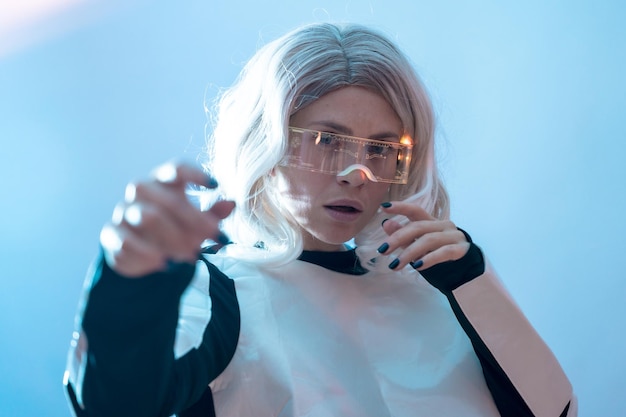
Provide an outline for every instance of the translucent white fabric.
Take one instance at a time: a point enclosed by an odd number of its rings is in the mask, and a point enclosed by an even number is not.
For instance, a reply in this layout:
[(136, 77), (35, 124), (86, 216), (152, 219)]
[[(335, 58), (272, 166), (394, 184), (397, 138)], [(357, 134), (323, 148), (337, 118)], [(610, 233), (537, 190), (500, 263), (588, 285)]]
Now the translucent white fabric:
[[(218, 417), (273, 416), (370, 416), (374, 417), (395, 416), (499, 416), (468, 339), (455, 318), (445, 297), (421, 279), (418, 273), (406, 274), (372, 272), (359, 276), (337, 273), (303, 261), (272, 269), (236, 263), (221, 255), (211, 255), (207, 258), (235, 282), (241, 310), (241, 333), (235, 356), (224, 372), (211, 385)], [(202, 333), (210, 317), (210, 303), (206, 302), (209, 277), (206, 267), (199, 265), (193, 282), (183, 297), (176, 350), (178, 356), (200, 343)]]

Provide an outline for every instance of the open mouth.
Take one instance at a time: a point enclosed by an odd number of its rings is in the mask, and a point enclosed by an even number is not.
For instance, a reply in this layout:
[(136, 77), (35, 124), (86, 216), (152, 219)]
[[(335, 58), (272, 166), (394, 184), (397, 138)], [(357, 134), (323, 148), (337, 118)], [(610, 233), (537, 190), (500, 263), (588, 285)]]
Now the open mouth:
[(336, 211), (346, 213), (359, 213), (362, 211), (352, 206), (333, 205), (331, 206), (324, 206), (327, 208)]

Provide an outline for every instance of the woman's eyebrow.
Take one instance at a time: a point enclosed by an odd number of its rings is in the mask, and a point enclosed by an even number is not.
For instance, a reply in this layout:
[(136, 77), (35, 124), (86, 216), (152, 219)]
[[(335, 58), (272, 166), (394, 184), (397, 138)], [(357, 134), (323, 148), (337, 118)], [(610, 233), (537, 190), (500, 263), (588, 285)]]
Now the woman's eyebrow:
[(376, 140), (381, 140), (390, 139), (398, 141), (400, 140), (400, 135), (396, 133), (390, 132), (383, 132), (370, 136), (369, 139)]
[[(311, 123), (312, 124), (318, 126), (323, 126), (328, 129), (333, 131), (329, 133), (334, 133), (343, 134), (351, 136), (354, 136), (353, 130), (346, 126), (336, 122), (330, 121), (316, 121)], [(366, 139), (381, 140), (386, 139), (390, 139), (399, 140), (401, 136), (397, 133), (393, 132), (381, 132), (370, 136)]]
[(338, 133), (348, 135), (353, 135), (353, 131), (346, 126), (336, 122), (330, 121), (315, 121), (310, 124), (317, 126), (323, 126), (323, 129), (330, 130), (334, 133)]

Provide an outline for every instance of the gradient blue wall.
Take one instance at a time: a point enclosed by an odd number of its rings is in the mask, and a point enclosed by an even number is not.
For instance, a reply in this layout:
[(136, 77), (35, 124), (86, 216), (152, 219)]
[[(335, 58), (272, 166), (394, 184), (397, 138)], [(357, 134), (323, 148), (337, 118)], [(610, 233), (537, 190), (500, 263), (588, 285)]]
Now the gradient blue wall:
[(193, 160), (202, 146), (205, 121), (203, 102), (231, 83), (244, 62), (260, 44), (301, 23), (317, 21), (352, 21), (370, 24), (392, 34), (416, 64), (432, 94), (440, 124), (440, 158), (453, 203), (453, 221), (473, 233), (528, 316), (559, 357), (578, 394), (582, 416), (626, 415), (626, 405), (621, 399), (626, 380), (624, 321), (626, 314), (625, 282), (621, 261), (625, 258), (626, 102), (626, 31), (623, 24), (626, 8), (620, 1), (481, 2), (453, 1), (233, 1), (225, 2), (195, 1), (152, 3), (137, 0), (93, 10), (83, 8), (63, 18), (74, 27), (0, 58), (0, 260), (0, 416), (69, 416), (61, 386), (64, 362), (85, 270), (97, 251), (97, 234), (129, 180), (144, 175), (155, 165), (176, 156)]

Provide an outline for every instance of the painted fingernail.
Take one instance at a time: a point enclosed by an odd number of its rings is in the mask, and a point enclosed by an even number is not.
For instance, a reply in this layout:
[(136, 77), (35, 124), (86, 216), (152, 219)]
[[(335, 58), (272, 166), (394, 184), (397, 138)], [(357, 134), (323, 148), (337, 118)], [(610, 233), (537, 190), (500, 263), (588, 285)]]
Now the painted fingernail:
[(394, 269), (400, 264), (400, 263), (399, 259), (394, 259), (389, 265), (388, 267), (393, 270)]
[(384, 226), (385, 222), (386, 222), (390, 219), (384, 219), (381, 224), (381, 226)]
[(389, 244), (385, 242), (376, 250), (381, 254), (385, 252), (389, 249)]
[(219, 184), (218, 183), (213, 177), (209, 176), (207, 176), (206, 186), (210, 189), (214, 189), (218, 187)]
[(389, 202), (384, 202), (380, 204), (382, 205), (381, 206), (384, 208), (389, 208), (393, 205)]
[(415, 268), (413, 269), (417, 269), (419, 268), (423, 265), (423, 261), (422, 260), (418, 260), (410, 263), (411, 267)]
[(223, 245), (230, 243), (230, 239), (227, 235), (222, 232), (221, 231), (217, 237), (217, 242)]

